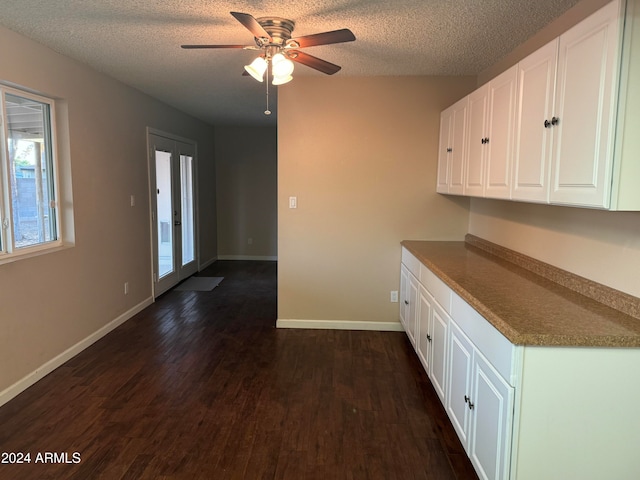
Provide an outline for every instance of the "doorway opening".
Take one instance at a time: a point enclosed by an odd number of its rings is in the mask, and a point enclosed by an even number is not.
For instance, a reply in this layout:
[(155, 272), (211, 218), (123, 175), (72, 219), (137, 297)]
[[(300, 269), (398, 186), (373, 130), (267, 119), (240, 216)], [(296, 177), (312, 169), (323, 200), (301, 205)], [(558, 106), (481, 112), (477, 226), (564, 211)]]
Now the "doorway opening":
[(155, 298), (176, 285), (181, 281), (197, 272), (198, 268), (197, 249), (197, 225), (196, 158), (197, 144), (192, 141), (149, 129), (147, 134), (149, 155), (149, 173), (151, 197), (151, 219), (153, 264), (153, 293)]

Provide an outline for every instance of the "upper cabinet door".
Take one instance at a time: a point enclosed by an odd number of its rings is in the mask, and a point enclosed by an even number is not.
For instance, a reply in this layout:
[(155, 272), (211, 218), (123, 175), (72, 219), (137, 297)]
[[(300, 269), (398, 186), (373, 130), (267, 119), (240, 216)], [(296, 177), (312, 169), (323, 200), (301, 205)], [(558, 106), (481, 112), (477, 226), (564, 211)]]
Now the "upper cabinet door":
[(549, 127), (553, 113), (555, 91), (558, 39), (555, 39), (517, 64), (518, 88), (518, 106), (516, 116), (516, 129), (514, 150), (512, 199), (546, 203), (549, 196), (549, 173), (551, 157), (552, 135), (553, 130)]
[(452, 105), (451, 136), (450, 169), (449, 186), (449, 193), (462, 195), (464, 192), (464, 161), (466, 154), (467, 121), (468, 109), (468, 96)]
[(559, 40), (558, 71), (555, 113), (551, 120), (553, 127), (553, 149), (551, 202), (591, 207), (608, 208), (610, 201), (617, 86), (618, 76), (620, 34), (619, 21), (619, 2), (612, 2), (562, 35)]
[(446, 109), (441, 113), (437, 181), (436, 192), (463, 195), (464, 185), (464, 163), (466, 148), (468, 98), (465, 97)]
[(485, 147), (487, 151), (486, 176), (484, 193), (486, 197), (507, 199), (511, 198), (511, 169), (517, 98), (517, 67), (513, 66), (490, 82), (488, 90), (489, 109), (488, 116), (488, 133), (485, 139)]
[(436, 191), (439, 193), (449, 193), (450, 159), (450, 154), (452, 150), (450, 140), (451, 134), (452, 112), (454, 110), (450, 107), (441, 112), (440, 123), (440, 135), (439, 140), (438, 163), (437, 180)]
[(487, 120), (488, 110), (488, 83), (473, 92), (468, 97), (468, 126), (466, 148), (465, 171), (465, 181), (464, 194), (472, 196), (483, 196), (484, 194), (486, 163), (486, 138), (488, 134)]

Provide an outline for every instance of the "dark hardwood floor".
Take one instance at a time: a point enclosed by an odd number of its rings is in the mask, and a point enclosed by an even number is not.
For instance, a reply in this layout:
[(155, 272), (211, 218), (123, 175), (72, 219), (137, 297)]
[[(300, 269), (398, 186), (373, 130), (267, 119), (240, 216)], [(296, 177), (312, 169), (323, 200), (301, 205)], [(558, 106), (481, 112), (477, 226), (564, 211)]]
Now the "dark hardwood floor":
[[(154, 304), (0, 408), (0, 452), (30, 452), (32, 463), (16, 465), (0, 464), (0, 479), (300, 479), (477, 479), (435, 393), (403, 333), (275, 329), (276, 309), (276, 262), (217, 262), (199, 275), (226, 277), (219, 287), (210, 292), (171, 291), (159, 298)], [(58, 454), (51, 459), (69, 463), (42, 463), (48, 452)]]

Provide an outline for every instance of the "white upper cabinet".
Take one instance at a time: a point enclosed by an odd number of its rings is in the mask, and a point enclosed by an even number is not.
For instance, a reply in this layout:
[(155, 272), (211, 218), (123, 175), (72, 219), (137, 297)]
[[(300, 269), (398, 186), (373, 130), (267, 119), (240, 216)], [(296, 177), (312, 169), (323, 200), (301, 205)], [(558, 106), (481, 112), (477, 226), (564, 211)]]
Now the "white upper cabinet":
[(559, 42), (555, 113), (551, 119), (553, 133), (551, 203), (593, 207), (608, 208), (610, 203), (612, 170), (615, 132), (615, 122), (620, 40), (619, 2), (612, 2), (571, 29), (561, 36)]
[(487, 122), (488, 126), (488, 133), (484, 140), (487, 152), (485, 197), (509, 199), (511, 195), (511, 169), (516, 108), (517, 104), (517, 68), (514, 66), (489, 82), (488, 94), (489, 106)]
[(464, 186), (464, 165), (466, 142), (468, 99), (465, 97), (441, 113), (441, 124), (438, 163), (437, 193), (463, 194)]
[(468, 95), (468, 118), (467, 141), (465, 164), (465, 179), (464, 194), (471, 196), (482, 196), (496, 198), (510, 198), (511, 170), (511, 158), (514, 128), (517, 72), (515, 66)]
[(485, 191), (485, 181), (487, 154), (486, 141), (488, 134), (488, 97), (489, 85), (487, 84), (468, 95), (468, 132), (466, 141), (465, 178), (464, 194), (472, 196), (483, 196)]
[(628, 0), (627, 5), (624, 32), (618, 101), (615, 155), (613, 170), (611, 204), (609, 208), (619, 210), (640, 210), (640, 189), (637, 182), (640, 177), (640, 135), (640, 71), (640, 13), (640, 0)]
[(450, 143), (452, 112), (452, 107), (449, 108), (441, 112), (440, 121), (440, 133), (439, 140), (438, 161), (437, 180), (436, 191), (439, 193), (449, 193), (449, 168), (451, 148)]
[(477, 91), (467, 97), (469, 109), (463, 193), (467, 195), (613, 210), (640, 210), (640, 190), (636, 187), (640, 174), (640, 93), (637, 86), (640, 82), (640, 0), (614, 0)]
[(544, 203), (549, 200), (549, 174), (550, 170), (552, 130), (549, 121), (553, 116), (557, 59), (558, 39), (555, 39), (517, 64), (518, 90), (518, 106), (516, 116), (516, 129), (513, 159), (513, 176), (512, 199)]

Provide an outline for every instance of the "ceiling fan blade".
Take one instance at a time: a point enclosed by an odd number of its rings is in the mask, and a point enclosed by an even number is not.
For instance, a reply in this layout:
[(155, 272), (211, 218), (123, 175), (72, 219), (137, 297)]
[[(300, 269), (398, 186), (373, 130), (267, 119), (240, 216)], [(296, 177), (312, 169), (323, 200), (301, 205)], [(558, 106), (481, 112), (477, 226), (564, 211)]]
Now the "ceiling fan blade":
[(252, 15), (244, 13), (236, 12), (230, 12), (233, 17), (235, 18), (257, 38), (266, 38), (270, 41), (272, 41), (272, 37), (260, 24)]
[(341, 67), (316, 57), (296, 50), (287, 52), (287, 56), (292, 60), (317, 70), (323, 73), (330, 75), (337, 73), (341, 68)]
[(299, 48), (304, 48), (313, 46), (340, 43), (354, 41), (356, 38), (354, 34), (348, 29), (340, 29), (342, 30), (337, 30), (294, 38), (292, 41), (296, 42), (299, 46)]
[(181, 48), (186, 49), (217, 49), (221, 48), (234, 49), (240, 49), (248, 47), (244, 45), (181, 45)]

